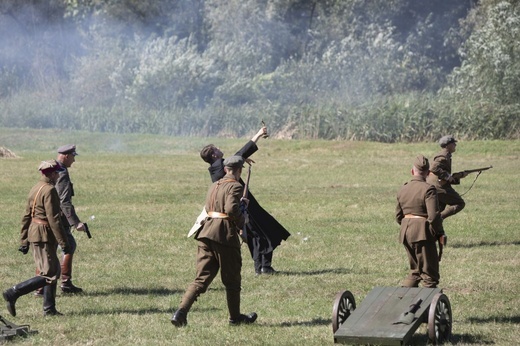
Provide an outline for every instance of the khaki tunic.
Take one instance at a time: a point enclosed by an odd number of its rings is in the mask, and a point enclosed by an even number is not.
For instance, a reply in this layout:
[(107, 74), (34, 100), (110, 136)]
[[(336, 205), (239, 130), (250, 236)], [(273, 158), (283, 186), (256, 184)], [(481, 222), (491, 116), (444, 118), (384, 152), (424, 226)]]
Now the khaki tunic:
[[(42, 176), (40, 180), (31, 190), (28, 196), (27, 204), (25, 213), (22, 219), (21, 238), (21, 245), (24, 246), (32, 245), (34, 261), (40, 273), (40, 276), (46, 277), (49, 282), (54, 282), (60, 273), (60, 264), (56, 253), (58, 244), (63, 247), (68, 247), (66, 231), (61, 222), (60, 200), (55, 188), (51, 183), (48, 177)], [(43, 223), (33, 222), (33, 219), (44, 221)]]
[(195, 237), (198, 241), (196, 272), (196, 278), (189, 286), (182, 299), (180, 307), (187, 312), (198, 296), (206, 291), (220, 269), (222, 282), (226, 289), (228, 307), (230, 318), (238, 318), (240, 311), (241, 274), (242, 260), (240, 246), (241, 245), (239, 232), (245, 222), (245, 218), (240, 208), (240, 201), (243, 191), (243, 187), (233, 176), (228, 174), (218, 181), (212, 184), (208, 192), (206, 200), (206, 209), (209, 215), (213, 212), (227, 214), (227, 218), (208, 218), (199, 232)]
[[(424, 178), (415, 176), (411, 180), (411, 181), (402, 186), (397, 195), (397, 204), (395, 213), (397, 222), (401, 225), (400, 229), (399, 240), (406, 249), (410, 266), (410, 272), (403, 285), (409, 287), (417, 287), (422, 279), (424, 287), (436, 287), (439, 281), (439, 261), (436, 244), (437, 239), (444, 234), (438, 203), (437, 195), (435, 187), (427, 183)], [(418, 218), (405, 218), (405, 215), (410, 215), (421, 216)]]
[(439, 179), (444, 181), (451, 175), (452, 169), (452, 155), (448, 149), (445, 148), (435, 155), (433, 160), (431, 164), (430, 171), (436, 177), (429, 177), (428, 182), (436, 186), (440, 185)]
[(240, 208), (240, 201), (243, 191), (243, 186), (230, 175), (226, 175), (225, 177), (212, 184), (207, 194), (205, 207), (208, 212), (215, 212), (227, 214), (228, 218), (208, 218), (205, 223), (201, 231), (197, 234), (196, 239), (201, 239), (205, 238), (226, 246), (237, 248), (241, 246), (239, 231), (244, 226), (245, 218)]
[(448, 177), (452, 174), (452, 154), (445, 148), (435, 156), (430, 168), (430, 174), (428, 177), (427, 182), (435, 186), (436, 187), (441, 211), (441, 217), (444, 219), (461, 211), (465, 206), (465, 202), (456, 190), (451, 186), (460, 184), (460, 179), (454, 178), (455, 182), (451, 183), (447, 182)]

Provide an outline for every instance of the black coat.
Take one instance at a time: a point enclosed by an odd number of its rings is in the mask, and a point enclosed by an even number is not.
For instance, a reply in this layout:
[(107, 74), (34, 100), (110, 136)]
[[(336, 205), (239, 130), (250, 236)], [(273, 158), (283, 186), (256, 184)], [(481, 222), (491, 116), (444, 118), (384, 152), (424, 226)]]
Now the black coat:
[[(290, 234), (276, 219), (260, 206), (250, 191), (248, 194), (249, 203), (248, 208), (249, 216), (248, 235), (259, 238), (261, 246), (260, 253), (267, 253), (271, 252), (280, 244), (282, 240), (287, 240)], [(225, 176), (223, 159), (215, 161), (208, 169), (213, 183)], [(235, 155), (240, 156), (246, 159), (259, 149), (254, 141), (248, 141), (245, 146), (240, 149)], [(244, 182), (241, 178), (240, 183), (245, 186)], [(247, 244), (251, 246), (249, 240)]]

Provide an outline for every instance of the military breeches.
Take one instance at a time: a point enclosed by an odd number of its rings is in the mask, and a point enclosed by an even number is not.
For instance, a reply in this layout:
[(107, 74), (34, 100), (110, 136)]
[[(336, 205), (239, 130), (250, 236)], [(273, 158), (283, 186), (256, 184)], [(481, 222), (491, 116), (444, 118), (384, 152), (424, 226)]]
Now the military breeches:
[(39, 275), (45, 278), (49, 284), (53, 284), (57, 279), (60, 275), (61, 270), (60, 267), (60, 262), (57, 255), (57, 244), (53, 242), (38, 242), (34, 243), (31, 243), (33, 251), (33, 256)]
[(441, 212), (441, 217), (444, 219), (457, 213), (461, 211), (465, 206), (465, 202), (459, 194), (450, 186), (437, 190), (438, 194), (439, 205)]
[(180, 307), (184, 309), (188, 310), (199, 295), (207, 291), (208, 288), (220, 269), (222, 282), (228, 291), (240, 292), (241, 288), (241, 275), (242, 259), (240, 249), (221, 245), (208, 239), (203, 238), (198, 241), (196, 276), (195, 280), (191, 283), (183, 297)]
[(439, 282), (440, 277), (439, 272), (439, 263), (436, 243), (432, 241), (422, 241), (411, 243), (405, 241), (403, 244), (407, 252), (409, 261), (410, 269), (409, 274), (403, 283), (403, 286), (410, 287), (418, 287), (420, 281), (423, 280), (423, 286), (432, 288), (436, 287)]

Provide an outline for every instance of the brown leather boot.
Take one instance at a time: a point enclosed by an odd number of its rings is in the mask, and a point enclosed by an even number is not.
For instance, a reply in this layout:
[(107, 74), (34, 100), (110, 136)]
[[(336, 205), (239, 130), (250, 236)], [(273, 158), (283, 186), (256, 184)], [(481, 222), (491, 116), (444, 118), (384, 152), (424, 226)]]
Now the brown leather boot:
[(72, 274), (72, 264), (73, 254), (64, 254), (62, 259), (61, 268), (61, 277), (62, 283), (60, 287), (63, 293), (69, 293), (74, 294), (84, 292), (81, 288), (74, 285), (71, 280)]
[[(43, 296), (43, 287), (41, 287), (39, 288), (34, 291), (34, 296), (40, 298), (44, 297)], [(37, 267), (35, 271), (36, 276), (39, 276), (40, 272)]]
[(40, 288), (34, 291), (34, 296), (38, 298), (42, 298), (43, 296), (43, 288), (44, 287)]

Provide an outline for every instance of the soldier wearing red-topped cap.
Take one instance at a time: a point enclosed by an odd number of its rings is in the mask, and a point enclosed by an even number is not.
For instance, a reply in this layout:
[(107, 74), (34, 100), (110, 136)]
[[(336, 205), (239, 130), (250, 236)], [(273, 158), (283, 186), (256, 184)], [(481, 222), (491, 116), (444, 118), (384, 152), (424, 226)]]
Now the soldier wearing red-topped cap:
[(60, 264), (57, 254), (58, 244), (62, 249), (64, 253), (68, 253), (70, 248), (67, 240), (66, 231), (61, 221), (60, 199), (54, 186), (59, 176), (59, 172), (62, 168), (56, 160), (42, 161), (38, 169), (42, 174), (39, 181), (31, 190), (28, 197), (26, 211), (22, 221), (20, 251), (24, 254), (28, 253), (30, 247), (32, 247), (33, 258), (37, 267), (38, 273), (35, 277), (15, 285), (3, 292), (3, 297), (7, 304), (7, 309), (12, 316), (16, 316), (15, 304), (18, 298), (43, 287), (43, 305), (44, 315), (62, 315), (56, 310), (55, 303), (57, 281), (60, 274)]

